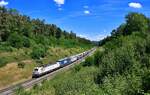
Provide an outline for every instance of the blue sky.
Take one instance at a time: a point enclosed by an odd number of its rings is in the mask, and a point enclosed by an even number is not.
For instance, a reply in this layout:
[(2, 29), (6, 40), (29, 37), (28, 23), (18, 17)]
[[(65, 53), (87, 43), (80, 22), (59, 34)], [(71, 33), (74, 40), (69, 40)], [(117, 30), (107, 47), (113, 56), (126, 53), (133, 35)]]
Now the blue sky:
[(111, 31), (117, 27), (122, 23), (125, 21), (124, 16), (129, 12), (138, 12), (143, 13), (147, 16), (150, 17), (150, 0), (0, 0), (0, 6), (5, 6), (9, 8), (13, 8), (17, 9), (20, 13), (30, 16), (33, 18), (36, 18), (45, 19), (46, 23), (55, 24), (64, 29), (68, 31), (73, 31), (79, 36), (87, 38), (91, 40), (99, 40), (109, 35)]

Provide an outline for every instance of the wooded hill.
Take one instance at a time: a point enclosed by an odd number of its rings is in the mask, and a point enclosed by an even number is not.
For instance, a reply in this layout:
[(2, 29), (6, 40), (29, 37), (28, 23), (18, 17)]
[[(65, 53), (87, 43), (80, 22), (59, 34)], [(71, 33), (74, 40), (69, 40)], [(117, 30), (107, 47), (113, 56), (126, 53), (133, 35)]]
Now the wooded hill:
[(116, 29), (113, 30), (110, 37), (105, 38), (104, 40), (100, 41), (100, 46), (104, 48), (104, 52), (97, 52), (96, 55), (90, 60), (95, 60), (94, 62), (92, 61), (90, 62), (99, 67), (99, 70), (97, 75), (95, 79), (95, 83), (99, 85), (101, 90), (103, 94), (110, 95), (149, 95), (150, 93), (150, 19), (144, 15), (139, 13), (135, 13), (133, 12), (128, 14), (125, 18), (126, 22), (122, 24)]
[[(76, 36), (76, 34), (71, 31), (69, 32), (65, 31), (53, 24), (48, 24), (43, 20), (37, 19), (33, 19), (28, 16), (20, 14), (17, 10), (13, 9), (8, 9), (4, 7), (0, 7), (0, 54), (0, 67), (5, 66), (7, 63), (12, 62), (23, 59), (30, 59), (30, 57), (33, 59), (40, 59), (46, 57), (46, 55), (52, 55), (47, 53), (50, 48), (61, 47), (62, 49), (69, 48), (81, 48), (86, 49), (92, 46), (92, 42), (89, 40)], [(12, 56), (9, 56), (9, 54), (15, 52), (13, 53), (18, 52), (18, 54), (18, 55)], [(1, 54), (4, 53), (5, 53), (5, 55), (7, 51), (7, 55), (8, 56)], [(21, 53), (21, 55), (19, 55), (19, 54)]]
[[(63, 46), (69, 46), (69, 44), (73, 45), (90, 44), (92, 43), (89, 40), (75, 36), (77, 35), (71, 31), (72, 32), (68, 32), (66, 31), (61, 29), (55, 25), (53, 24), (46, 24), (44, 20), (36, 19), (32, 19), (28, 16), (19, 14), (19, 13), (17, 10), (13, 9), (8, 9), (4, 7), (0, 7), (0, 46), (5, 48), (9, 46), (17, 48), (27, 47), (27, 48), (34, 45), (34, 44), (51, 45), (61, 45), (66, 44)], [(69, 41), (66, 41), (67, 39)], [(65, 40), (66, 42), (64, 43)]]

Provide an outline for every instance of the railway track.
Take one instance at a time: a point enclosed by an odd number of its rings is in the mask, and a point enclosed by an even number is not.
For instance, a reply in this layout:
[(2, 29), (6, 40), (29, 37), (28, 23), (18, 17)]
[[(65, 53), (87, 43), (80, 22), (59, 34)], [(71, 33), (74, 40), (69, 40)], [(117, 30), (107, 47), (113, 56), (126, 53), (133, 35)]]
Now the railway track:
[(51, 79), (59, 72), (61, 72), (69, 69), (73, 67), (74, 67), (75, 63), (80, 63), (86, 60), (85, 59), (85, 58), (92, 55), (96, 50), (95, 48), (94, 50), (89, 53), (89, 54), (82, 58), (71, 64), (59, 69), (52, 72), (48, 74), (38, 78), (32, 79), (30, 79), (24, 82), (14, 85), (11, 86), (7, 88), (0, 90), (0, 95), (12, 95), (16, 92), (14, 91), (20, 87), (22, 87), (26, 89), (30, 88), (36, 84), (38, 84), (42, 82), (43, 80), (47, 80)]

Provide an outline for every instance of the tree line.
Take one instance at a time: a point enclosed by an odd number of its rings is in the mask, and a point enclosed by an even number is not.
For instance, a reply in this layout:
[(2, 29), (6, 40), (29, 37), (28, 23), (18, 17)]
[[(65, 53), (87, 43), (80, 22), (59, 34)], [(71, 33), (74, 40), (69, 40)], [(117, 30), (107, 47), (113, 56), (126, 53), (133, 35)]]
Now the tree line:
[(130, 35), (134, 32), (140, 32), (138, 31), (143, 32), (148, 32), (150, 29), (150, 19), (143, 14), (134, 12), (132, 12), (125, 16), (126, 23), (121, 24), (117, 29), (112, 30), (111, 35), (112, 36), (109, 36), (99, 42), (100, 47), (101, 46), (105, 44), (106, 42), (111, 41), (111, 40), (120, 36), (125, 36)]
[(77, 36), (76, 35), (74, 32), (68, 32), (58, 27), (54, 24), (49, 24), (45, 23), (45, 20), (35, 19), (33, 19), (28, 16), (20, 14), (17, 10), (13, 9), (8, 9), (4, 7), (0, 7), (0, 44), (6, 44), (16, 48), (29, 47), (33, 45), (34, 43), (39, 44), (47, 44), (54, 43), (48, 39), (54, 40), (54, 39), (61, 42), (61, 39), (72, 40), (74, 40), (76, 43), (91, 44), (91, 41), (84, 38), (81, 38)]
[[(22, 49), (26, 56), (29, 56), (29, 58), (36, 59), (40, 59), (47, 56), (48, 54), (48, 49), (51, 47), (73, 48), (78, 47), (85, 48), (83, 49), (91, 47), (93, 45), (91, 41), (87, 39), (79, 37), (72, 31), (69, 32), (65, 30), (63, 30), (54, 24), (49, 24), (45, 22), (45, 20), (36, 19), (32, 19), (32, 18), (26, 15), (21, 14), (15, 9), (9, 9), (4, 7), (0, 7), (0, 52), (10, 52), (17, 51), (17, 49)], [(5, 66), (8, 62), (8, 60), (9, 58), (0, 57), (0, 67), (1, 67)]]

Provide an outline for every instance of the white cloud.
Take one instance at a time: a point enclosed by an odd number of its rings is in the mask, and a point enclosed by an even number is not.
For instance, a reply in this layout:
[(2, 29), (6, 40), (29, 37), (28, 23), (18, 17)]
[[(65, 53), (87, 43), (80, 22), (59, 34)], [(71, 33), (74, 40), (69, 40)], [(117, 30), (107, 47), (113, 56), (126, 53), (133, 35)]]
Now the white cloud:
[(90, 14), (90, 11), (89, 10), (85, 10), (84, 13), (86, 14)]
[(142, 8), (142, 5), (140, 3), (132, 2), (130, 4), (129, 2), (129, 7), (136, 8)]
[(0, 2), (0, 6), (4, 6), (8, 5), (8, 2), (6, 2), (3, 0), (1, 1)]
[(57, 5), (60, 6), (64, 4), (65, 2), (65, 0), (54, 0), (54, 3), (55, 1)]

